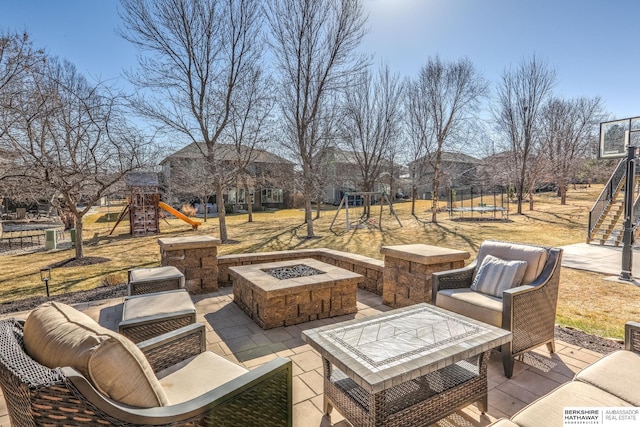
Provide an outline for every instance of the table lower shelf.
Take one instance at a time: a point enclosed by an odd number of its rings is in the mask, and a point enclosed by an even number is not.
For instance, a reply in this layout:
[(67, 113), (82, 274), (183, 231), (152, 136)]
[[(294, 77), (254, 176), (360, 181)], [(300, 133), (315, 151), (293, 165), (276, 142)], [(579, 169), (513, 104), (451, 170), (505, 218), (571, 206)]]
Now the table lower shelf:
[(333, 406), (355, 426), (428, 426), (449, 415), (457, 410), (474, 402), (478, 402), (481, 410), (486, 412), (487, 404), (487, 361), (490, 355), (490, 350), (477, 357), (454, 364), (415, 379), (403, 383), (372, 395), (325, 359), (324, 363), (325, 411)]

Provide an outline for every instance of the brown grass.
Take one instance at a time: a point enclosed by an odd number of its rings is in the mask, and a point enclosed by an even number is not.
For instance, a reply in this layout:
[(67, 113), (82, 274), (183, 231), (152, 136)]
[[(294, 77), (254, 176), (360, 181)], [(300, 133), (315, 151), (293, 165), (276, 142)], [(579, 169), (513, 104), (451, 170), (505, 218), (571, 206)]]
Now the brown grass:
[[(317, 238), (306, 239), (306, 227), (303, 223), (303, 212), (299, 210), (254, 213), (254, 222), (248, 223), (244, 214), (227, 216), (228, 234), (232, 242), (219, 247), (219, 254), (259, 252), (301, 248), (324, 247), (361, 254), (380, 259), (380, 246), (414, 243), (430, 244), (471, 251), (473, 259), (480, 243), (487, 238), (556, 246), (585, 242), (589, 208), (601, 190), (599, 185), (584, 191), (570, 191), (567, 205), (561, 206), (555, 194), (547, 193), (537, 196), (534, 212), (525, 207), (524, 215), (516, 215), (513, 204), (507, 220), (498, 222), (462, 222), (451, 219), (447, 213), (440, 214), (438, 224), (430, 223), (429, 201), (417, 201), (416, 217), (410, 216), (410, 201), (394, 205), (403, 225), (399, 225), (386, 208), (382, 215), (382, 231), (376, 228), (381, 208), (374, 205), (370, 222), (347, 233), (344, 210), (337, 217), (332, 231), (328, 229), (335, 215), (335, 208), (323, 211), (320, 218), (315, 220), (314, 228)], [(211, 218), (193, 232), (188, 224), (176, 219), (161, 222), (161, 235), (134, 238), (128, 234), (128, 224), (120, 224), (112, 236), (108, 236), (116, 217), (113, 206), (111, 212), (101, 211), (85, 220), (85, 256), (110, 258), (108, 262), (87, 266), (54, 268), (50, 285), (52, 294), (86, 289), (113, 282), (115, 277), (124, 277), (128, 268), (156, 266), (160, 263), (158, 237), (200, 234), (219, 236), (217, 219)], [(605, 281), (603, 275), (566, 268), (562, 270), (557, 322), (603, 336), (622, 338), (625, 321), (640, 319), (640, 288), (631, 285)], [(44, 294), (44, 287), (39, 277), (39, 269), (73, 257), (73, 251), (65, 250), (6, 256), (1, 257), (0, 282), (0, 302)], [(362, 208), (350, 208), (350, 220), (357, 218)], [(491, 215), (474, 212), (475, 217), (487, 217)]]

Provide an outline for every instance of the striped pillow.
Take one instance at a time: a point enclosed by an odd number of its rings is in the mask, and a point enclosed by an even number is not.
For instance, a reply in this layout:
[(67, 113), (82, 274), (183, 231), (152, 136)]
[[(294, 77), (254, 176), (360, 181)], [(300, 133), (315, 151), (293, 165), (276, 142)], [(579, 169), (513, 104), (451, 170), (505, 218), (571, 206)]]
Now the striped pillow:
[(503, 290), (519, 286), (524, 276), (527, 266), (527, 261), (507, 261), (490, 255), (486, 255), (479, 268), (473, 283), (471, 289), (478, 292), (502, 298)]

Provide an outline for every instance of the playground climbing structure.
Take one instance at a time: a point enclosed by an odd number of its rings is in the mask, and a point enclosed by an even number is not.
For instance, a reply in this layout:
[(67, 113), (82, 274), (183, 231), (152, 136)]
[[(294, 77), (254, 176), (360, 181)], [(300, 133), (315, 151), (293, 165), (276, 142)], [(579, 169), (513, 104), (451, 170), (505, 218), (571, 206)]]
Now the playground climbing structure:
[(130, 234), (133, 236), (140, 236), (159, 233), (160, 208), (181, 219), (191, 225), (195, 231), (201, 223), (197, 221), (192, 220), (164, 203), (160, 201), (157, 178), (154, 174), (140, 173), (130, 174), (127, 178), (127, 187), (129, 191), (129, 202), (120, 214), (115, 224), (110, 233), (111, 235), (120, 222), (128, 215), (130, 223)]

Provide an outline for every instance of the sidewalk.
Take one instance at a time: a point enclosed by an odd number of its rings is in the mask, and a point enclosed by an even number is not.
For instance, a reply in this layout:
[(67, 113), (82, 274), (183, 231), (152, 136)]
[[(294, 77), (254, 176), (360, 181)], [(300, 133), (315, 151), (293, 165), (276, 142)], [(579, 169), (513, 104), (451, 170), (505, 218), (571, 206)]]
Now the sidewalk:
[[(570, 268), (591, 271), (617, 277), (620, 275), (622, 268), (622, 247), (602, 246), (583, 243), (579, 243), (560, 247), (564, 250), (562, 261), (562, 266)], [(639, 257), (636, 262), (632, 262), (632, 274), (634, 278), (640, 278), (640, 253), (634, 250), (632, 256)], [(637, 286), (640, 282), (634, 281)]]

